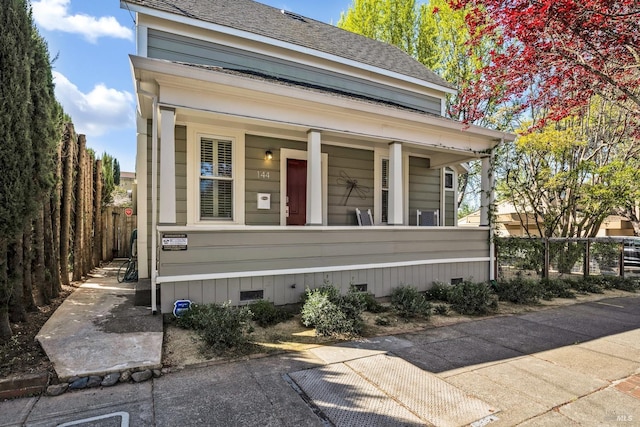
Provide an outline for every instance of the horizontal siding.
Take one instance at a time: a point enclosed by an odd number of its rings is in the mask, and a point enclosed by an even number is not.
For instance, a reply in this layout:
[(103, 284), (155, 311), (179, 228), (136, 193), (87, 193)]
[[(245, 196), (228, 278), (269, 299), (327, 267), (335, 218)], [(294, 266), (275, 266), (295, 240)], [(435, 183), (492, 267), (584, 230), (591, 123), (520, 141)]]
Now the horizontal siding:
[[(374, 151), (332, 146), (323, 146), (322, 151), (328, 154), (328, 225), (338, 226), (347, 225), (357, 225), (355, 213), (356, 208), (373, 210), (374, 206)], [(350, 192), (346, 180), (357, 181), (357, 187)]]
[(148, 56), (152, 58), (215, 66), (235, 70), (250, 70), (281, 78), (349, 93), (387, 101), (441, 116), (440, 100), (434, 97), (394, 88), (368, 81), (264, 55), (236, 49), (218, 44), (156, 30), (148, 29)]
[(357, 270), (350, 270), (322, 273), (299, 274), (249, 277), (161, 284), (161, 312), (166, 313), (173, 311), (173, 302), (179, 299), (188, 299), (196, 303), (223, 303), (229, 301), (235, 305), (240, 304), (240, 291), (249, 290), (264, 290), (264, 299), (279, 305), (298, 303), (306, 288), (314, 288), (326, 283), (330, 283), (338, 287), (344, 294), (351, 284), (366, 284), (368, 292), (372, 293), (377, 297), (389, 296), (394, 288), (403, 285), (410, 285), (424, 291), (432, 287), (435, 282), (448, 283), (454, 278), (463, 278), (477, 282), (488, 281), (488, 262), (467, 262), (465, 263), (451, 263)]
[(367, 229), (359, 228), (336, 230), (325, 229), (315, 230), (305, 228), (262, 231), (255, 230), (192, 231), (188, 233), (188, 251), (160, 251), (160, 275), (165, 276), (201, 274), (213, 274), (267, 270), (294, 269), (428, 260), (485, 257), (489, 255), (487, 231), (483, 230), (449, 229), (439, 228)]
[(445, 191), (445, 203), (446, 207), (445, 224), (443, 225), (450, 226), (455, 226), (455, 217), (457, 214), (457, 209), (455, 197), (454, 198), (455, 193), (452, 191)]
[[(245, 139), (245, 221), (246, 225), (280, 225), (280, 205), (281, 201), (280, 186), (281, 173), (280, 168), (280, 153), (282, 148), (306, 151), (306, 142), (295, 141), (251, 135), (247, 135)], [(257, 210), (257, 196), (258, 192), (271, 194), (271, 210)], [(273, 154), (273, 160), (265, 160), (265, 153), (269, 149)]]
[(409, 181), (408, 185), (409, 197), (409, 225), (417, 225), (417, 210), (421, 210), (425, 211), (429, 210), (434, 211), (440, 209), (440, 187), (441, 189), (440, 177), (441, 169), (429, 169), (429, 159), (414, 157), (409, 157)]

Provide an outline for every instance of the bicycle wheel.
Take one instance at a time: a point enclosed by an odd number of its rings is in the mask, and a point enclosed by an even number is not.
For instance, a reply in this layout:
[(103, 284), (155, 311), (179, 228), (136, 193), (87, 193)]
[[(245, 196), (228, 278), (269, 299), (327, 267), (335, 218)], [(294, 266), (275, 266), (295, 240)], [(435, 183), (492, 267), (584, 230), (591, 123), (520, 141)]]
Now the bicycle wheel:
[(131, 260), (127, 268), (126, 272), (124, 276), (124, 281), (127, 282), (133, 282), (137, 281), (138, 278), (136, 262), (135, 260)]
[(117, 274), (117, 279), (118, 283), (121, 283), (126, 280), (126, 274), (130, 264), (130, 260), (127, 260), (123, 262), (123, 263), (119, 268)]

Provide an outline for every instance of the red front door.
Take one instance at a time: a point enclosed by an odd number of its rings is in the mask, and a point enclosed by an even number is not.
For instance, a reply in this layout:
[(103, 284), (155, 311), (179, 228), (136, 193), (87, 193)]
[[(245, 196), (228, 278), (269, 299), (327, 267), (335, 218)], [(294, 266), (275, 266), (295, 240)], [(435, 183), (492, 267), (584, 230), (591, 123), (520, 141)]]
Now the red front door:
[(307, 170), (307, 160), (287, 159), (287, 206), (288, 210), (287, 225), (306, 225), (306, 192)]

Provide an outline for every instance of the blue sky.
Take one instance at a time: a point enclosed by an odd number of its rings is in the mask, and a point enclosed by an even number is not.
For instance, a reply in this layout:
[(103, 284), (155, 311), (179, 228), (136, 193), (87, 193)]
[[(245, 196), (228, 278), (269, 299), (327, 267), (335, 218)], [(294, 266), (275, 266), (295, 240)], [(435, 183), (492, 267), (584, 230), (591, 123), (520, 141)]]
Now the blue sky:
[[(134, 17), (128, 11), (120, 9), (119, 0), (31, 0), (34, 20), (42, 36), (47, 40), (50, 54), (54, 58), (53, 69), (57, 98), (72, 118), (78, 133), (85, 133), (88, 145), (100, 155), (105, 151), (117, 158), (123, 171), (135, 171), (136, 134), (135, 125), (135, 100), (128, 56), (135, 53), (135, 28)], [(351, 0), (263, 0), (259, 2), (329, 23), (337, 23), (341, 12), (348, 10)]]

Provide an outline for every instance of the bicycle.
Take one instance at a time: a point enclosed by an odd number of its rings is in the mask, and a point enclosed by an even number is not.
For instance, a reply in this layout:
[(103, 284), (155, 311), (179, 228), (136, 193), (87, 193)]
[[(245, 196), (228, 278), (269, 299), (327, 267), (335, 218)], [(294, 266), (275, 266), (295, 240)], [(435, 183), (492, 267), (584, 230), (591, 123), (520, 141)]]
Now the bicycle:
[(131, 236), (130, 243), (130, 251), (131, 255), (119, 268), (117, 274), (117, 279), (118, 283), (127, 282), (136, 282), (138, 279), (137, 256), (137, 249), (136, 245), (137, 237), (137, 229), (134, 229)]
[(127, 282), (134, 282), (138, 280), (138, 276), (137, 261), (136, 257), (132, 257), (123, 262), (123, 263), (118, 270), (117, 277), (118, 283)]

